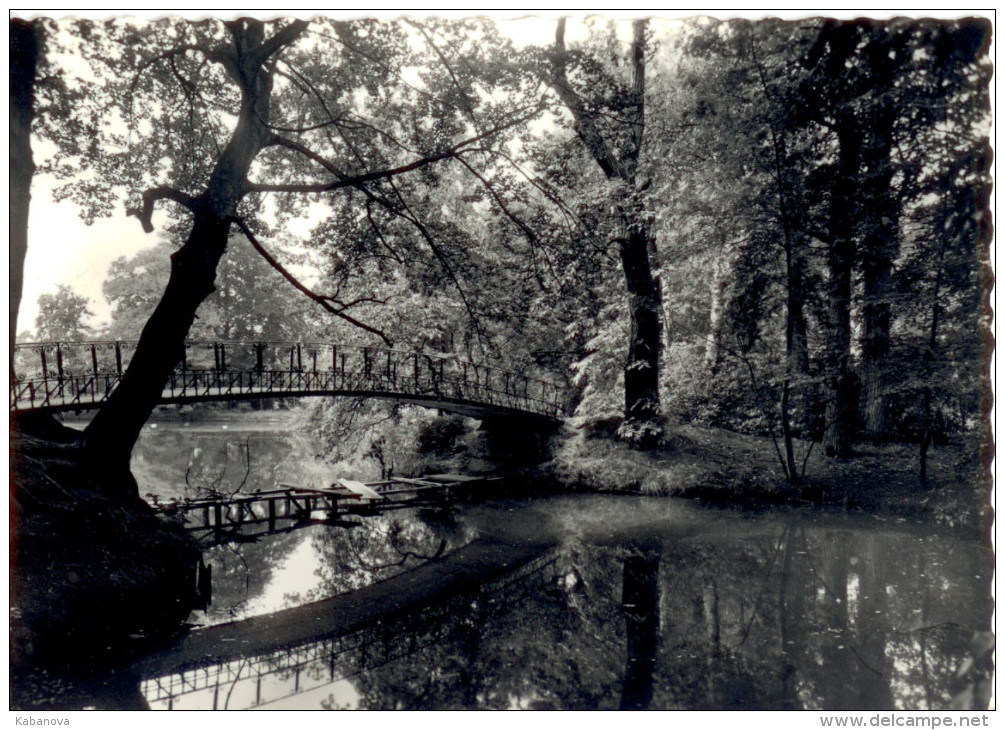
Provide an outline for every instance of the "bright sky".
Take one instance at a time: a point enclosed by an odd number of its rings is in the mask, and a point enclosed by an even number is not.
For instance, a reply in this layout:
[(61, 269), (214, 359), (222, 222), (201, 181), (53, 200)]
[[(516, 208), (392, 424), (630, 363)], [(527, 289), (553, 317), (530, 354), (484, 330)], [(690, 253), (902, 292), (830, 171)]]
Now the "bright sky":
[[(90, 299), (90, 309), (95, 315), (90, 324), (99, 325), (110, 317), (110, 309), (101, 292), (101, 286), (111, 262), (119, 256), (130, 256), (156, 243), (159, 227), (155, 216), (155, 232), (145, 235), (137, 218), (127, 218), (121, 209), (112, 218), (100, 219), (89, 227), (81, 221), (73, 204), (68, 202), (54, 203), (50, 195), (51, 180), (38, 176), (33, 180), (29, 222), (29, 243), (25, 269), (24, 289), (20, 306), (17, 331), (33, 328), (39, 294), (55, 291), (58, 285), (64, 284)], [(513, 23), (512, 33), (525, 42), (547, 43), (554, 33), (554, 19), (537, 18)], [(98, 18), (107, 17), (115, 13), (74, 11), (74, 15)], [(165, 14), (130, 10), (122, 14), (154, 17)], [(40, 15), (59, 16), (66, 13), (13, 13), (21, 18)], [(437, 15), (458, 18), (472, 14), (443, 11)], [(396, 17), (402, 13), (373, 11), (367, 15), (386, 15)], [(195, 16), (192, 12), (176, 11), (175, 14)], [(35, 156), (38, 163), (40, 152), (36, 143)]]
[[(40, 294), (54, 291), (59, 284), (65, 284), (92, 300), (90, 308), (96, 316), (91, 324), (99, 324), (109, 316), (109, 308), (101, 293), (101, 284), (112, 260), (119, 256), (133, 254), (156, 243), (158, 233), (144, 234), (136, 218), (126, 218), (122, 210), (114, 218), (97, 220), (92, 226), (87, 226), (78, 218), (73, 204), (52, 202), (46, 179), (37, 176), (33, 184), (29, 226), (29, 246), (25, 269), (25, 285), (19, 314), (18, 331), (31, 328), (37, 311), (36, 300)], [(608, 17), (627, 19), (648, 13), (667, 18), (696, 14), (659, 10), (569, 10), (551, 11), (530, 17), (510, 11), (476, 11), (496, 17), (505, 33), (524, 43), (548, 44), (553, 39), (555, 20), (562, 14), (581, 18), (588, 14), (602, 14)], [(904, 8), (896, 11), (855, 10), (851, 9), (816, 11), (843, 17), (867, 16), (882, 17), (898, 14), (914, 16), (959, 17), (970, 14), (988, 16), (987, 11), (947, 10), (912, 10)], [(458, 18), (471, 15), (473, 11), (436, 11), (437, 16)], [(74, 11), (73, 15), (98, 18), (110, 16), (115, 12)], [(402, 12), (375, 9), (365, 14), (398, 17)], [(781, 17), (801, 17), (811, 13), (807, 11), (773, 12)], [(164, 13), (129, 10), (121, 14), (155, 17)], [(40, 11), (33, 13), (12, 13), (21, 17), (62, 14)], [(733, 17), (756, 14), (731, 11), (727, 14), (713, 13)], [(193, 11), (171, 11), (177, 14), (197, 17)], [(270, 17), (269, 11), (260, 11), (259, 17)], [(574, 24), (570, 24), (570, 37), (574, 37)], [(312, 13), (308, 11), (297, 14), (306, 17)]]
[[(58, 285), (64, 284), (90, 299), (90, 309), (95, 316), (90, 323), (98, 326), (110, 317), (110, 309), (101, 292), (101, 286), (111, 262), (119, 256), (131, 256), (157, 242), (159, 226), (155, 215), (155, 232), (145, 235), (137, 218), (127, 218), (121, 208), (112, 218), (100, 219), (88, 227), (78, 217), (75, 207), (70, 202), (54, 203), (50, 194), (51, 180), (37, 176), (33, 181), (29, 223), (29, 245), (25, 268), (25, 278), (17, 330), (33, 329), (39, 294), (55, 291)], [(500, 11), (484, 12), (498, 18), (510, 36), (522, 43), (548, 44), (553, 39), (558, 12), (530, 18)], [(74, 11), (73, 15), (97, 18), (107, 17), (115, 13)], [(472, 15), (471, 11), (462, 12), (438, 11), (437, 16), (459, 18)], [(153, 17), (165, 14), (130, 10), (122, 14)], [(401, 11), (374, 11), (369, 15), (401, 16)], [(21, 17), (37, 15), (60, 16), (66, 13), (13, 13)], [(178, 15), (196, 16), (193, 12), (175, 11)], [(40, 152), (36, 143), (35, 154), (38, 163)], [(574, 28), (570, 26), (570, 38), (574, 37)], [(607, 12), (611, 17), (618, 17), (617, 13)], [(259, 17), (269, 17), (264, 11)]]

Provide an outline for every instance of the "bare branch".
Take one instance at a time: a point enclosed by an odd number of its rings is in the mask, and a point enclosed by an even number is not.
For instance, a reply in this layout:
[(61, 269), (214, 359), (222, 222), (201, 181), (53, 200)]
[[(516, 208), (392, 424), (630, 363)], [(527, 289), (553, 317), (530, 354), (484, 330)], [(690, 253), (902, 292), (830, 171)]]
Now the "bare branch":
[(456, 288), (480, 341), (487, 341), (487, 337), (484, 331), (465, 290), (461, 284), (447, 257), (436, 243), (428, 229), (412, 212), (407, 203), (395, 184), (393, 179), (389, 179), (388, 182), (403, 207), (404, 211), (397, 210), (390, 202), (375, 196), (374, 199), (392, 213), (410, 222), (418, 230)]
[(384, 71), (387, 75), (396, 77), (402, 85), (419, 95), (442, 107), (462, 111), (455, 105), (448, 102), (425, 90), (410, 83), (403, 78), (400, 67), (391, 67), (381, 59), (347, 42), (343, 38), (315, 30), (313, 33), (319, 37), (335, 41), (349, 51), (362, 57), (372, 64)]
[(477, 179), (487, 191), (503, 214), (522, 232), (530, 246), (534, 268), (534, 276), (542, 290), (548, 290), (537, 267), (537, 252), (539, 240), (535, 232), (523, 221), (511, 211), (502, 197), (490, 182), (470, 165), (462, 156), (458, 155), (456, 160), (467, 169), (469, 173)]
[(372, 198), (368, 198), (366, 205), (366, 214), (368, 222), (381, 244), (389, 251), (392, 258), (399, 264), (403, 265), (404, 261), (398, 253), (387, 241), (382, 231), (373, 218), (372, 203)]
[(288, 61), (282, 61), (289, 67), (296, 78), (276, 68), (276, 73), (288, 79), (304, 93), (312, 95), (320, 105), (329, 120), (300, 130), (290, 130), (270, 125), (267, 120), (262, 120), (268, 127), (281, 131), (301, 133), (322, 129), (333, 124), (338, 124), (339, 116), (333, 114), (324, 98), (311, 82)]
[(322, 193), (349, 187), (355, 187), (370, 182), (391, 178), (455, 156), (465, 148), (489, 137), (530, 120), (539, 113), (542, 107), (538, 105), (531, 113), (525, 114), (498, 125), (487, 131), (464, 140), (444, 150), (419, 158), (401, 166), (350, 176), (340, 172), (333, 164), (302, 145), (276, 135), (270, 144), (284, 146), (305, 155), (339, 178), (336, 182), (326, 183), (299, 183), (279, 184), (247, 183), (248, 192)]
[(428, 33), (424, 26), (413, 19), (405, 18), (405, 22), (414, 27), (422, 34), (427, 44), (439, 58), (443, 66), (452, 79), (454, 85), (462, 95), (465, 102), (464, 107), (465, 112), (477, 129), (477, 121), (473, 110), (469, 104), (457, 77), (444, 54), (435, 43), (433, 39)]
[(127, 209), (127, 215), (139, 218), (145, 233), (153, 232), (152, 216), (154, 204), (159, 200), (168, 199), (186, 207), (190, 210), (194, 210), (197, 199), (172, 187), (162, 186), (145, 191), (142, 196), (143, 204), (142, 209)]
[(281, 146), (296, 152), (315, 162), (333, 175), (345, 180), (346, 176), (335, 165), (306, 146), (300, 143), (281, 136), (277, 134), (272, 136), (268, 142), (268, 146)]
[(389, 347), (393, 347), (393, 343), (385, 333), (346, 314), (344, 310), (357, 302), (350, 303), (341, 309), (332, 306), (331, 302), (336, 300), (332, 297), (317, 294), (303, 284), (275, 259), (262, 245), (243, 220), (235, 217), (229, 220), (239, 227), (252, 245), (268, 264), (278, 272), (297, 289), (331, 313), (343, 319), (353, 325), (380, 337)]
[(344, 129), (363, 129), (371, 131), (375, 134), (402, 150), (411, 154), (418, 154), (417, 150), (410, 147), (403, 142), (387, 132), (377, 127), (354, 115), (349, 115), (346, 120), (337, 125), (341, 135)]
[(218, 54), (209, 53), (203, 48), (197, 45), (184, 45), (157, 55), (140, 63), (132, 80), (128, 92), (130, 99), (134, 93), (140, 78), (147, 69), (159, 62), (165, 60), (169, 60), (173, 61), (176, 56), (184, 54), (189, 51), (201, 54), (207, 58), (222, 63), (222, 60)]
[(257, 52), (259, 63), (263, 63), (271, 56), (284, 47), (297, 39), (309, 26), (309, 22), (304, 20), (294, 20), (293, 22), (276, 32), (271, 38), (261, 44)]
[(507, 162), (530, 184), (536, 189), (548, 200), (560, 210), (565, 218), (571, 221), (570, 229), (583, 231), (587, 229), (578, 214), (556, 193), (552, 191), (548, 185), (522, 168), (519, 163), (503, 150), (481, 147), (469, 149), (501, 158)]
[(609, 179), (628, 179), (628, 175), (614, 155), (598, 129), (592, 112), (587, 109), (580, 96), (574, 90), (568, 80), (566, 72), (567, 54), (565, 43), (565, 29), (566, 21), (564, 17), (559, 19), (556, 31), (555, 42), (551, 58), (551, 74), (544, 79), (554, 90), (573, 116), (576, 131), (593, 157)]

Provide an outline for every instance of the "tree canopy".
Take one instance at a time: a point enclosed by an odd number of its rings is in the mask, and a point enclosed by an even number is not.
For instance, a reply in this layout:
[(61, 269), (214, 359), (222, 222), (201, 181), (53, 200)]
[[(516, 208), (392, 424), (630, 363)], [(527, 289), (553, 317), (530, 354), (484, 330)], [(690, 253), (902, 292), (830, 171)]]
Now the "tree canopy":
[[(141, 337), (129, 372), (84, 436), (89, 449), (127, 451), (190, 336), (327, 338), (500, 359), (567, 381), (577, 424), (617, 423), (622, 437), (642, 446), (658, 444), (668, 423), (685, 420), (777, 436), (781, 466), (792, 481), (799, 479), (798, 438), (845, 457), (860, 436), (930, 441), (939, 432), (971, 433), (980, 421), (980, 367), (986, 334), (989, 170), (988, 23), (984, 19), (743, 21), (557, 21), (547, 44), (518, 44), (490, 20), (185, 19), (35, 20), (40, 46), (31, 131), (52, 150), (38, 169), (61, 180), (55, 197), (75, 201), (86, 220), (125, 212), (166, 242), (114, 267), (105, 289), (115, 308), (113, 330)], [(309, 304), (331, 317), (303, 316)]]

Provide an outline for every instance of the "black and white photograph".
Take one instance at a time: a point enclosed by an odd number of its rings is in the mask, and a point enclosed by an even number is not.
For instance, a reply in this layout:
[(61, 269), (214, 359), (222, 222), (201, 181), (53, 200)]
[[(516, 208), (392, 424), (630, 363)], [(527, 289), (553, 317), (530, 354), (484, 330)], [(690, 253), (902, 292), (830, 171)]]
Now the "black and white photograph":
[(10, 482), (9, 709), (15, 718), (68, 718), (79, 710), (498, 710), (683, 711), (660, 724), (711, 711), (803, 711), (801, 728), (864, 717), (889, 726), (944, 715), (958, 726), (985, 726), (994, 707), (993, 154), (993, 11), (737, 13), (717, 11), (223, 11), (10, 12)]

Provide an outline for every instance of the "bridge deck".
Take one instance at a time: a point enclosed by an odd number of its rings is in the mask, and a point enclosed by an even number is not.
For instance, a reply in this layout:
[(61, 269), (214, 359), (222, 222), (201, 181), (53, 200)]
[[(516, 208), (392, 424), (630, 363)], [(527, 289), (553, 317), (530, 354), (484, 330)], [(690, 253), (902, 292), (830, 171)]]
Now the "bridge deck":
[[(333, 345), (290, 343), (188, 343), (185, 357), (165, 384), (160, 402), (178, 404), (208, 401), (286, 397), (346, 396), (388, 399), (446, 410), (478, 418), (496, 415), (527, 415), (556, 421), (562, 415), (560, 386), (524, 373), (461, 360), (453, 356), (413, 353), (375, 348), (346, 348)], [(136, 344), (118, 341), (99, 343), (26, 343), (15, 347), (15, 373), (10, 389), (10, 412), (80, 410), (101, 407), (118, 385)]]

